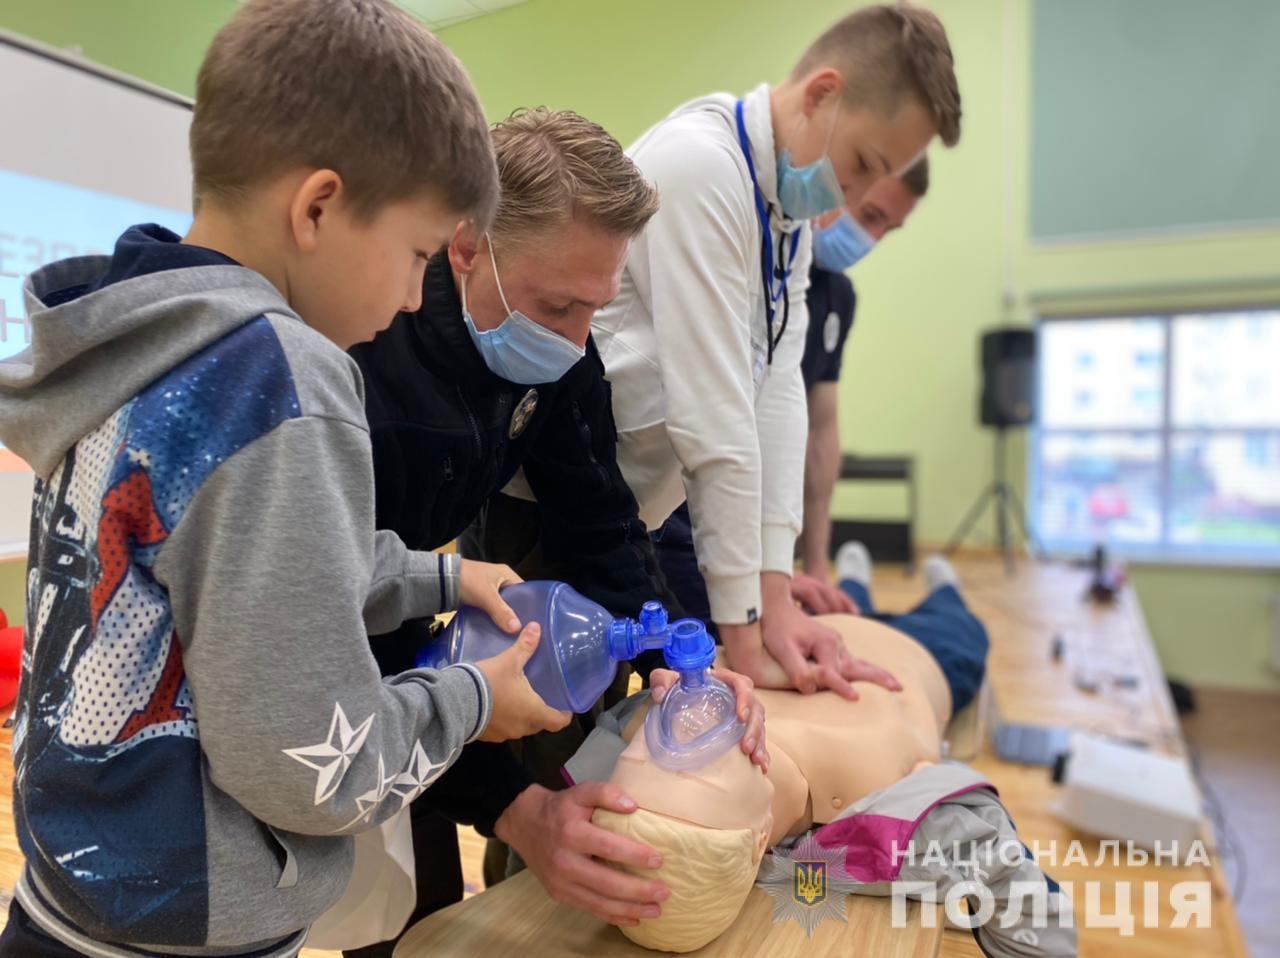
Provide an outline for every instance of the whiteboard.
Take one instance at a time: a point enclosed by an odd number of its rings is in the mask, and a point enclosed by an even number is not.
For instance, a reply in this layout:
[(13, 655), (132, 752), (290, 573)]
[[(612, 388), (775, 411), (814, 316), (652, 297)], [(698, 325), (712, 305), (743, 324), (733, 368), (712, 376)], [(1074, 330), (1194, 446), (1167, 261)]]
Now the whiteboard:
[[(31, 331), (21, 292), (27, 274), (48, 262), (70, 256), (110, 251), (117, 236), (135, 223), (155, 222), (184, 234), (191, 221), (191, 171), (187, 146), (192, 104), (188, 99), (0, 30), (0, 192), (0, 363), (19, 355), (29, 345)], [(26, 552), (33, 477), (27, 465), (0, 444), (0, 558)]]

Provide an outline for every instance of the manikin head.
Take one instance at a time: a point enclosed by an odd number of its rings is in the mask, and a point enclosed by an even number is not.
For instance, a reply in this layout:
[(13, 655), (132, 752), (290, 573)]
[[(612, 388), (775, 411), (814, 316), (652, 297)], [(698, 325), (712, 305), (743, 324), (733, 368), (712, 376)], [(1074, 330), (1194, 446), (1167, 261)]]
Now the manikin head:
[(619, 759), (611, 779), (639, 804), (638, 811), (625, 815), (597, 809), (594, 823), (657, 849), (665, 860), (662, 869), (643, 872), (643, 877), (662, 881), (671, 889), (671, 897), (663, 903), (661, 916), (620, 930), (635, 943), (651, 949), (678, 952), (695, 950), (722, 934), (736, 918), (754, 882), (761, 859), (770, 842), (773, 825), (774, 786), (738, 747), (731, 748), (707, 765), (692, 771), (672, 772), (658, 765), (649, 753), (643, 730), (638, 730)]

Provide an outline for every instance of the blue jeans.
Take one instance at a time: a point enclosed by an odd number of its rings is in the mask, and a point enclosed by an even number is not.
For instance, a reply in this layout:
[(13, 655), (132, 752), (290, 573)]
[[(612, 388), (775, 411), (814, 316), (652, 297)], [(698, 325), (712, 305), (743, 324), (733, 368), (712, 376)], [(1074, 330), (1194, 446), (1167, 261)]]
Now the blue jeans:
[(954, 713), (959, 711), (972, 701), (982, 683), (989, 640), (985, 627), (968, 609), (956, 588), (948, 584), (935, 590), (914, 609), (904, 615), (877, 614), (869, 589), (857, 580), (842, 580), (838, 586), (858, 604), (864, 616), (875, 619), (911, 637), (929, 651), (940, 666), (951, 692)]
[(16, 958), (83, 958), (82, 953), (73, 950), (47, 935), (30, 918), (15, 899), (10, 904), (7, 924), (0, 936), (0, 956)]

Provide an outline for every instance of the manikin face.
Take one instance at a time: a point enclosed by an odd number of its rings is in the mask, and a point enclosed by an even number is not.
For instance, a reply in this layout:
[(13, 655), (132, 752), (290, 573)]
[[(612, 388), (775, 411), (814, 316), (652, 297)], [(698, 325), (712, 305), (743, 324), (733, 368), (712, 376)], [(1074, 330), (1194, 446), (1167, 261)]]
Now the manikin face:
[(680, 772), (666, 770), (651, 758), (642, 727), (636, 733), (618, 761), (611, 778), (644, 809), (704, 827), (723, 829), (745, 829), (762, 836), (762, 853), (772, 826), (772, 805), (775, 789), (769, 778), (735, 746), (703, 768)]
[(774, 789), (768, 778), (735, 746), (704, 768), (685, 772), (667, 771), (651, 759), (642, 730), (637, 732), (617, 763), (611, 780), (638, 803), (639, 810), (628, 816), (597, 809), (594, 823), (652, 846), (664, 856), (662, 869), (634, 873), (662, 881), (672, 891), (658, 918), (641, 920), (638, 925), (620, 929), (631, 941), (651, 949), (681, 952), (698, 949), (723, 933), (736, 918), (754, 882), (758, 866), (771, 838)]

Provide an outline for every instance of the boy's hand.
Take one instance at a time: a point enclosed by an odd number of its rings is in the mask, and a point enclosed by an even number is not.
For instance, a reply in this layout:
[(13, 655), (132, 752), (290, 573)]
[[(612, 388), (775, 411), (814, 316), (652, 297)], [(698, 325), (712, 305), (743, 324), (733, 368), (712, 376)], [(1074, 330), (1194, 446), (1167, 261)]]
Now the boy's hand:
[[(753, 693), (754, 683), (750, 677), (727, 669), (715, 668), (713, 674), (734, 692), (737, 718), (746, 725), (746, 730), (740, 742), (741, 749), (764, 773), (768, 772), (770, 759), (765, 742), (765, 711), (763, 705)], [(677, 672), (666, 669), (654, 669), (649, 680), (651, 693), (654, 703), (661, 703), (672, 687), (678, 684), (679, 676)]]
[(536, 623), (529, 623), (511, 647), (498, 655), (475, 663), (489, 682), (493, 704), (491, 720), (479, 739), (483, 742), (501, 742), (520, 738), (542, 731), (558, 731), (567, 725), (571, 717), (570, 713), (552, 710), (531, 686), (523, 670), (540, 641), (540, 626)]
[(462, 604), (478, 608), (486, 612), (498, 627), (507, 633), (514, 634), (520, 629), (521, 624), (511, 607), (500, 597), (500, 591), (503, 587), (524, 581), (509, 566), (462, 559), (460, 571), (459, 597)]

